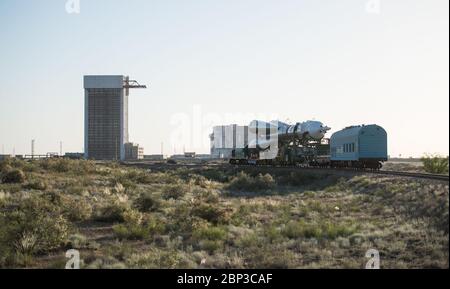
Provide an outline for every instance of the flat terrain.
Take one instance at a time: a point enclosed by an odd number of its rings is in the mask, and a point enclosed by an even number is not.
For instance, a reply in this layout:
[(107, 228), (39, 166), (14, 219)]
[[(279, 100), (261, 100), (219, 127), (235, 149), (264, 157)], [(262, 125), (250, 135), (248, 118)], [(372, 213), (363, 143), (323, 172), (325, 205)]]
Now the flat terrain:
[(427, 173), (425, 172), (423, 163), (421, 161), (417, 160), (418, 161), (391, 161), (384, 163), (383, 168), (383, 170), (394, 171), (416, 172), (419, 173)]
[(265, 168), (222, 169), (211, 166), (188, 168), (153, 167), (139, 168), (109, 163), (52, 159), (31, 162), (11, 161), (0, 163), (3, 182), (0, 186), (0, 268), (64, 268), (66, 263), (65, 252), (73, 247), (81, 252), (82, 268), (364, 268), (368, 260), (365, 256), (367, 250), (376, 248), (381, 254), (381, 268), (448, 268), (449, 222), (449, 182), (371, 175), (336, 175)]

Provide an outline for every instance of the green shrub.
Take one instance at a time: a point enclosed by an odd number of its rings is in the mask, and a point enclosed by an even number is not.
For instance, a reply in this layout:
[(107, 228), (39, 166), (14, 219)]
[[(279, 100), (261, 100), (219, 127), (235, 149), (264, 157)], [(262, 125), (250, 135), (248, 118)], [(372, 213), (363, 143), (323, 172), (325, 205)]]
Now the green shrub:
[(338, 237), (344, 237), (349, 236), (356, 232), (354, 227), (343, 224), (336, 224), (327, 222), (319, 224), (308, 224), (303, 221), (297, 222), (292, 221), (288, 223), (282, 231), (282, 234), (287, 237), (292, 239), (299, 238), (314, 238), (319, 240), (324, 238), (329, 239), (335, 239)]
[(73, 161), (66, 159), (62, 159), (53, 158), (49, 159), (45, 159), (40, 161), (40, 165), (43, 169), (56, 172), (61, 173), (69, 172), (71, 168), (71, 163), (75, 161)]
[(193, 239), (196, 245), (201, 249), (212, 253), (224, 247), (224, 242), (227, 236), (227, 232), (223, 229), (219, 227), (207, 227), (205, 228), (201, 228), (193, 232)]
[(1, 161), (0, 164), (0, 175), (5, 174), (7, 172), (11, 171), (13, 168), (10, 161), (8, 160), (4, 160), (6, 161)]
[(42, 196), (51, 203), (55, 206), (59, 208), (64, 217), (71, 221), (75, 222), (80, 221), (85, 221), (91, 218), (92, 212), (93, 211), (91, 203), (86, 199), (82, 197), (72, 195), (64, 193), (56, 192), (45, 192)]
[(48, 185), (46, 181), (44, 180), (33, 180), (29, 182), (23, 187), (26, 189), (32, 190), (36, 190), (45, 191), (48, 187)]
[(277, 178), (277, 182), (280, 184), (294, 186), (299, 186), (308, 185), (313, 183), (318, 180), (323, 180), (323, 176), (317, 175), (319, 174), (314, 174), (302, 172), (295, 172), (295, 171), (288, 174), (286, 174), (282, 175)]
[(150, 212), (155, 211), (159, 209), (161, 205), (161, 200), (151, 192), (144, 192), (140, 194), (140, 196), (134, 201), (134, 205), (139, 211), (144, 212)]
[(174, 269), (178, 268), (181, 260), (181, 255), (175, 250), (166, 251), (168, 250), (160, 250), (156, 248), (151, 248), (150, 250), (140, 253), (136, 253), (131, 255), (126, 261), (127, 267), (131, 268), (148, 269)]
[(73, 222), (86, 221), (90, 219), (92, 215), (93, 210), (91, 205), (86, 199), (82, 198), (68, 198), (68, 201), (63, 205), (64, 214), (67, 218), (69, 220)]
[(271, 243), (275, 243), (277, 242), (283, 237), (279, 228), (273, 225), (268, 225), (270, 226), (265, 226), (264, 231), (264, 235), (269, 242)]
[(117, 202), (114, 203), (100, 207), (95, 213), (94, 211), (94, 219), (95, 221), (104, 222), (124, 222), (124, 213), (130, 208), (124, 204)]
[(113, 230), (117, 238), (121, 240), (125, 239), (132, 240), (138, 240), (147, 239), (157, 234), (164, 232), (165, 228), (164, 224), (153, 217), (143, 218), (143, 216), (140, 212), (129, 210), (124, 215), (124, 223), (113, 226)]
[(94, 241), (89, 241), (87, 237), (83, 235), (79, 234), (73, 234), (68, 237), (68, 240), (66, 246), (68, 248), (81, 250), (82, 249), (97, 249), (100, 245)]
[(218, 191), (214, 190), (206, 189), (197, 187), (192, 190), (192, 193), (198, 202), (203, 202), (213, 204), (215, 204), (219, 202), (219, 195)]
[(2, 182), (5, 183), (22, 183), (24, 182), (26, 178), (24, 173), (22, 170), (18, 169), (13, 169), (6, 172), (2, 175)]
[(193, 237), (197, 240), (225, 240), (227, 233), (223, 228), (219, 227), (208, 227), (204, 228), (201, 228), (195, 231), (194, 230)]
[(202, 203), (200, 204), (196, 204), (192, 209), (192, 215), (196, 216), (214, 224), (224, 223), (228, 223), (230, 218), (230, 217), (225, 209), (219, 207), (211, 204)]
[(296, 261), (296, 255), (290, 250), (285, 249), (266, 245), (264, 244), (260, 247), (255, 247), (245, 248), (243, 254), (246, 263), (249, 268), (270, 269), (286, 269), (295, 268), (296, 264), (298, 264), (298, 261)]
[[(22, 200), (17, 204), (9, 204), (9, 206), (1, 208), (0, 219), (0, 247), (3, 248), (1, 253), (11, 258), (13, 256), (22, 256), (31, 255), (40, 252), (46, 252), (61, 247), (66, 241), (70, 230), (68, 221), (63, 216), (60, 209), (44, 198), (38, 197), (32, 197)], [(2, 262), (8, 262), (7, 259)], [(12, 262), (10, 258), (9, 262)]]
[(176, 200), (181, 198), (186, 194), (187, 190), (184, 185), (168, 185), (163, 188), (162, 194), (163, 198), (167, 200), (170, 199), (174, 199)]
[(236, 177), (234, 177), (226, 187), (228, 190), (237, 191), (268, 191), (274, 188), (276, 184), (273, 178), (269, 173), (264, 175), (260, 174), (255, 177), (250, 176), (244, 172), (240, 172)]
[(134, 169), (130, 169), (125, 172), (123, 172), (119, 173), (116, 177), (116, 182), (122, 183), (125, 187), (134, 187), (134, 185), (139, 184), (150, 184), (155, 183), (153, 176), (149, 173), (145, 172), (144, 170)]
[(113, 230), (116, 237), (120, 240), (125, 240), (123, 239), (132, 240), (140, 240), (148, 238), (149, 234), (149, 232), (146, 227), (139, 225), (131, 225), (119, 224), (113, 226)]
[(229, 178), (226, 171), (217, 169), (201, 169), (203, 170), (196, 172), (199, 174), (203, 176), (209, 180), (211, 180), (223, 183), (227, 182)]
[(427, 173), (440, 174), (444, 174), (449, 173), (449, 157), (445, 158), (437, 155), (427, 155), (422, 158), (423, 166), (424, 164), (424, 169)]

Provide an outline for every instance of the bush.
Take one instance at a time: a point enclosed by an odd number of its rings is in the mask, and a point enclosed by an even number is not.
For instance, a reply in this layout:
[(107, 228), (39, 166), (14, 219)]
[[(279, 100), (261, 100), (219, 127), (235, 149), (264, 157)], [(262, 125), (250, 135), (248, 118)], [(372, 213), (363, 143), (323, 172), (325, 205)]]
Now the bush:
[(51, 171), (59, 173), (72, 173), (78, 175), (84, 175), (91, 174), (96, 172), (96, 170), (94, 162), (86, 160), (73, 160), (61, 158), (51, 158), (49, 159), (39, 160), (37, 163), (41, 168), (47, 171)]
[(224, 240), (227, 235), (227, 233), (223, 228), (217, 227), (207, 227), (205, 228), (201, 228), (197, 230), (193, 233), (193, 237), (197, 240)]
[(140, 212), (129, 210), (124, 215), (125, 220), (123, 224), (113, 226), (113, 230), (116, 236), (121, 240), (125, 239), (132, 240), (138, 240), (147, 239), (157, 234), (164, 232), (165, 228), (164, 224), (152, 217), (144, 219), (142, 214)]
[(116, 202), (115, 203), (101, 207), (99, 209), (95, 214), (94, 220), (96, 221), (103, 222), (123, 222), (125, 221), (124, 217), (124, 213), (128, 210), (128, 207), (124, 204)]
[(218, 227), (207, 227), (205, 228), (201, 228), (193, 232), (193, 239), (200, 248), (209, 252), (212, 253), (224, 247), (224, 242), (227, 236), (227, 232), (223, 229)]
[(130, 187), (132, 183), (133, 184), (150, 184), (155, 183), (155, 181), (152, 175), (142, 170), (134, 169), (130, 169), (124, 173), (120, 173), (116, 178), (116, 182), (119, 182), (123, 184), (127, 187)]
[(25, 189), (34, 190), (44, 191), (48, 188), (48, 184), (44, 181), (46, 180), (33, 180), (29, 182), (24, 186)]
[(161, 204), (161, 201), (155, 196), (150, 192), (142, 192), (139, 197), (135, 200), (134, 205), (139, 211), (144, 212), (150, 212), (158, 210)]
[(237, 176), (232, 179), (226, 188), (229, 190), (238, 191), (268, 191), (274, 188), (276, 184), (273, 178), (269, 173), (264, 175), (260, 174), (256, 177), (249, 176), (249, 175), (241, 171)]
[(424, 164), (424, 169), (427, 173), (440, 174), (444, 174), (449, 173), (449, 158), (447, 157), (448, 158), (441, 157), (437, 155), (426, 155), (426, 156), (422, 158), (423, 166)]
[(289, 174), (283, 175), (281, 176), (277, 179), (278, 183), (286, 185), (295, 186), (299, 186), (308, 185), (318, 180), (322, 180), (323, 182), (323, 177), (320, 176), (320, 175), (302, 172), (290, 172)]
[(168, 200), (169, 199), (174, 199), (176, 200), (182, 198), (186, 193), (186, 188), (182, 185), (167, 185), (169, 186), (165, 186), (163, 189), (162, 195), (164, 199)]
[(169, 251), (165, 250), (160, 250), (156, 248), (151, 248), (150, 250), (140, 253), (136, 253), (131, 255), (126, 261), (127, 267), (131, 268), (148, 269), (174, 269), (178, 268), (181, 260), (181, 257), (178, 251), (172, 250)]
[[(37, 197), (34, 197), (22, 200), (17, 204), (10, 204), (8, 206), (1, 208), (0, 212), (8, 212), (0, 214), (0, 247), (4, 248), (0, 250), (6, 257), (31, 255), (40, 252), (47, 252), (51, 250), (59, 248), (66, 242), (69, 232), (69, 223), (62, 215), (61, 211), (49, 201), (43, 198)], [(13, 261), (10, 258), (9, 262)]]
[(202, 203), (203, 204), (195, 205), (192, 210), (192, 215), (196, 216), (214, 224), (225, 223), (229, 222), (230, 217), (229, 217), (226, 210), (215, 206), (214, 205)]
[(2, 177), (2, 182), (5, 183), (23, 183), (25, 180), (25, 175), (23, 171), (19, 169), (13, 169), (4, 173)]
[(69, 172), (71, 168), (71, 161), (67, 159), (59, 159), (53, 158), (51, 159), (45, 159), (40, 161), (40, 165), (43, 169), (61, 173)]
[(68, 240), (66, 246), (68, 248), (81, 250), (82, 249), (93, 249), (98, 248), (98, 243), (89, 241), (87, 237), (83, 235), (79, 234), (73, 234), (68, 237)]
[(84, 199), (85, 198), (69, 198), (65, 205), (63, 206), (64, 214), (68, 219), (69, 220), (74, 222), (85, 221), (90, 219), (92, 215), (92, 207), (89, 202)]
[(271, 246), (263, 245), (260, 247), (253, 247), (244, 249), (245, 262), (249, 268), (270, 269), (284, 269), (295, 268), (297, 263), (295, 253), (290, 250), (275, 247)]
[(194, 188), (192, 191), (192, 192), (194, 196), (197, 201), (202, 202), (213, 204), (215, 204), (219, 202), (219, 192), (215, 190), (211, 190), (202, 188)]
[(14, 168), (11, 166), (11, 162), (8, 160), (4, 160), (6, 161), (1, 161), (0, 164), (0, 175), (5, 174), (5, 173), (10, 171)]
[(57, 192), (45, 192), (42, 196), (60, 210), (64, 217), (71, 221), (75, 222), (80, 221), (85, 221), (91, 218), (92, 212), (92, 205), (85, 199), (80, 197)]

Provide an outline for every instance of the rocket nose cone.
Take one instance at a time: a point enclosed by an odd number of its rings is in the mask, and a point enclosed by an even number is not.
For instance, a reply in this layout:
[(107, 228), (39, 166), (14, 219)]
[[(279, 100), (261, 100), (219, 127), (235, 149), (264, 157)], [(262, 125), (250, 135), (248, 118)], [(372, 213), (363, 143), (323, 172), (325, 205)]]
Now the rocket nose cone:
[(330, 129), (331, 131), (331, 128), (327, 126), (324, 127), (320, 130), (322, 131), (320, 132), (325, 133), (329, 131)]

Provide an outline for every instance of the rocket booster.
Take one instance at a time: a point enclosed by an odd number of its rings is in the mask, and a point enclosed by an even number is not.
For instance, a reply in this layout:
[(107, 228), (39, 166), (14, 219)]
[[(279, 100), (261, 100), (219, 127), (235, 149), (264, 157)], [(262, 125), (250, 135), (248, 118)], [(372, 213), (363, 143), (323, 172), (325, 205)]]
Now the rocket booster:
[(318, 141), (324, 138), (325, 134), (331, 129), (323, 124), (322, 122), (316, 121), (308, 121), (292, 125), (277, 121), (272, 121), (269, 123), (262, 121), (255, 120), (250, 123), (249, 127), (249, 131), (254, 134), (256, 134), (257, 142), (260, 144), (266, 140), (275, 138), (280, 139), (288, 137), (296, 137), (303, 140), (313, 140)]

